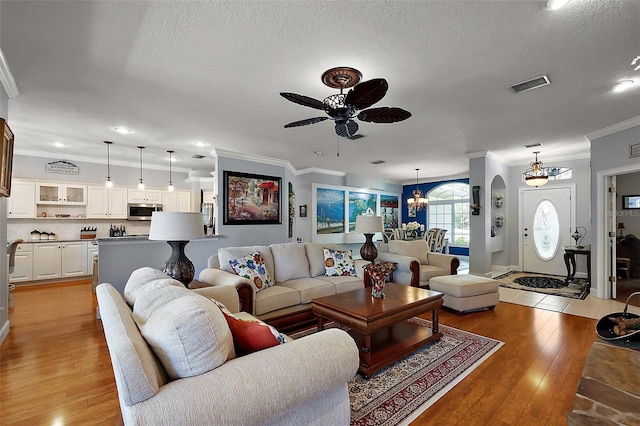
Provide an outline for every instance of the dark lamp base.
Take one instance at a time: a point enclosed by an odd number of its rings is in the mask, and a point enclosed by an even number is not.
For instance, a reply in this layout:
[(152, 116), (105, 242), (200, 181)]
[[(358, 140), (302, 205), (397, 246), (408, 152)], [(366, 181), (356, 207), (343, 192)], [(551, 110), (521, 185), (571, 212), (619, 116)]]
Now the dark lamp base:
[(371, 262), (375, 260), (378, 254), (378, 251), (372, 240), (374, 234), (368, 233), (364, 233), (366, 240), (360, 250), (360, 254), (362, 259)]
[(187, 258), (184, 252), (184, 248), (189, 241), (166, 241), (172, 248), (172, 253), (170, 258), (163, 264), (162, 269), (163, 272), (172, 278), (180, 282), (187, 287), (190, 282), (193, 281), (195, 270), (193, 263)]

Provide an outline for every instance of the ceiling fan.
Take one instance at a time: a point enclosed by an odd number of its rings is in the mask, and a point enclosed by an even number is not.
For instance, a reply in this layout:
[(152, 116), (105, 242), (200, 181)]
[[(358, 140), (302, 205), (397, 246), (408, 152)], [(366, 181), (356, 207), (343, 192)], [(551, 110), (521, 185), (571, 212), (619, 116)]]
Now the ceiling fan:
[[(402, 121), (411, 117), (411, 112), (395, 107), (386, 107), (368, 108), (384, 97), (388, 89), (388, 84), (385, 79), (379, 78), (361, 82), (362, 74), (357, 69), (346, 67), (338, 67), (325, 71), (322, 76), (323, 83), (329, 87), (340, 89), (340, 93), (328, 96), (322, 101), (303, 95), (285, 92), (280, 93), (285, 99), (298, 104), (312, 108), (325, 111), (328, 116), (315, 117), (293, 122), (285, 125), (284, 128), (298, 127), (316, 123), (327, 120), (333, 120), (335, 124), (335, 131), (338, 136), (354, 139), (364, 136), (356, 134), (360, 126), (353, 118), (363, 121), (377, 123), (392, 123)], [(343, 93), (346, 88), (352, 88), (345, 94)]]

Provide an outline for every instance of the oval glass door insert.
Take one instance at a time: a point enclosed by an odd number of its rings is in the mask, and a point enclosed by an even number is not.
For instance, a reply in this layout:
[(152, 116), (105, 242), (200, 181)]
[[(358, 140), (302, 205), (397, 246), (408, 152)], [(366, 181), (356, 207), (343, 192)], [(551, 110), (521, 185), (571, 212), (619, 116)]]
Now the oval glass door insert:
[(535, 251), (539, 258), (543, 260), (549, 260), (553, 258), (557, 252), (560, 241), (560, 230), (559, 217), (556, 209), (553, 203), (548, 200), (542, 200), (539, 204), (534, 214), (533, 223), (533, 238)]

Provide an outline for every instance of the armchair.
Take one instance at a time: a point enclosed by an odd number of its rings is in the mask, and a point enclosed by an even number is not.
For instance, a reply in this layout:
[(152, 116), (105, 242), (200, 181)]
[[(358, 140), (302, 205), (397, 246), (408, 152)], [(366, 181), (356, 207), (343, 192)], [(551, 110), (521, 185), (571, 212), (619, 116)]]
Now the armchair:
[(429, 288), (429, 280), (434, 277), (448, 275), (456, 275), (460, 261), (456, 256), (440, 253), (430, 252), (426, 240), (406, 241), (391, 240), (388, 244), (382, 244), (376, 261), (389, 261), (397, 264), (394, 274), (394, 281), (398, 283), (418, 287)]

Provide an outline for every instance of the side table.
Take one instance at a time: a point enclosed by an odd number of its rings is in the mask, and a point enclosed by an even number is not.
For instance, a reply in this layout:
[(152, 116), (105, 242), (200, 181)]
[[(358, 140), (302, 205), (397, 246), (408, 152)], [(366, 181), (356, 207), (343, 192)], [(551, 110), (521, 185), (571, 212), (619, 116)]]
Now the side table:
[(591, 251), (590, 246), (566, 246), (562, 248), (565, 252), (564, 256), (564, 260), (567, 271), (567, 277), (564, 282), (568, 283), (574, 280), (575, 275), (576, 271), (576, 266), (575, 255), (585, 255), (587, 259), (587, 272), (588, 276), (587, 279), (590, 284), (591, 280)]

